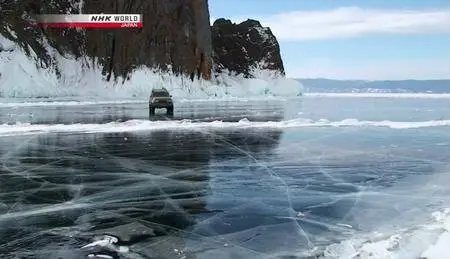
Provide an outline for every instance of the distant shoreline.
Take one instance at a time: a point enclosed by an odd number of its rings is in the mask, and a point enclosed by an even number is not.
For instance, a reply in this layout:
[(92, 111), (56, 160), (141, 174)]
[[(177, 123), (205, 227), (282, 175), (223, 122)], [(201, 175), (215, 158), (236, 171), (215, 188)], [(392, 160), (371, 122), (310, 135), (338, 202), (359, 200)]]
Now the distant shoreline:
[(316, 79), (294, 79), (302, 83), (305, 89), (305, 92), (336, 93), (419, 93), (442, 94), (450, 93), (450, 79), (422, 80), (379, 80), (375, 81), (353, 80)]

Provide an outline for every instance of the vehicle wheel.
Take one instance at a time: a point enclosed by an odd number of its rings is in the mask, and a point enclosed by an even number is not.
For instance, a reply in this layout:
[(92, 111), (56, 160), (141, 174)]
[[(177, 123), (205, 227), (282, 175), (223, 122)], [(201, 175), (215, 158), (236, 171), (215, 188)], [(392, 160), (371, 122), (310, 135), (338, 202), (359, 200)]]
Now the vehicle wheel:
[(173, 115), (174, 108), (173, 107), (173, 106), (169, 107), (167, 109), (167, 114), (172, 115)]

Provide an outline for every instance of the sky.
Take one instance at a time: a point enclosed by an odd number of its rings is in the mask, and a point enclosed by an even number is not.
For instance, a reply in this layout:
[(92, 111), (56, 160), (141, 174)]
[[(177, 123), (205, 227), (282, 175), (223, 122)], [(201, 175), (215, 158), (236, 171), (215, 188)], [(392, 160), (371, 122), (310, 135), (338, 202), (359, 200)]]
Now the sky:
[(278, 39), (287, 76), (295, 78), (319, 78), (342, 79), (384, 80), (425, 79), (450, 79), (450, 0), (209, 0), (209, 4), (211, 20), (224, 17), (238, 23), (249, 18), (259, 20), (263, 26), (268, 26)]

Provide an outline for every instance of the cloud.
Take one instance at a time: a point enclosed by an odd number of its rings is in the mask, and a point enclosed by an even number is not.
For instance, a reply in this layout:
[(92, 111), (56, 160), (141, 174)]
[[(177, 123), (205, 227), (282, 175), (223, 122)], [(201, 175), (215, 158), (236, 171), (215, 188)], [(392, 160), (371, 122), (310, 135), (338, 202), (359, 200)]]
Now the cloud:
[[(357, 7), (343, 7), (334, 9), (319, 11), (294, 11), (263, 17), (255, 17), (265, 26), (269, 26), (280, 41), (299, 41), (323, 39), (344, 38), (356, 37), (373, 34), (421, 34), (444, 33), (450, 33), (450, 9), (436, 10), (417, 10), (365, 9)], [(236, 23), (244, 20), (242, 16), (233, 19)]]
[(449, 66), (450, 68), (450, 60), (427, 59), (423, 60), (400, 60), (396, 59), (378, 60), (358, 60), (360, 61), (337, 60), (325, 58), (302, 60), (301, 64), (296, 64), (292, 66), (287, 65), (286, 73), (288, 77), (295, 78), (326, 78), (339, 79), (384, 80), (428, 79), (450, 79)]

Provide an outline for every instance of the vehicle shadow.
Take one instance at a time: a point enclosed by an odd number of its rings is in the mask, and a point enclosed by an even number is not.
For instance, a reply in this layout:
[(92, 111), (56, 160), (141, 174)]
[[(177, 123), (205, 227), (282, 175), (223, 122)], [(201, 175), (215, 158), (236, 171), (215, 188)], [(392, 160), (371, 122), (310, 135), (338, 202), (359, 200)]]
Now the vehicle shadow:
[(150, 121), (156, 121), (173, 120), (174, 118), (174, 117), (173, 113), (169, 113), (165, 110), (163, 109), (162, 110), (158, 110), (154, 113), (151, 113), (149, 110), (149, 114), (148, 117)]

